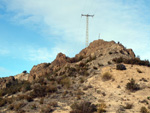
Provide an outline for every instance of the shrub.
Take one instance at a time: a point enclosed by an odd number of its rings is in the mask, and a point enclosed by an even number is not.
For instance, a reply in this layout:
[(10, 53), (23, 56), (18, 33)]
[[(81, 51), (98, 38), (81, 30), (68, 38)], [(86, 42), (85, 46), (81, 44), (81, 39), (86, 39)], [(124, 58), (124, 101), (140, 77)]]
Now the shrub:
[(7, 103), (6, 99), (0, 98), (0, 107), (1, 107), (7, 104)]
[(5, 88), (0, 91), (0, 95), (3, 96), (7, 94), (10, 95), (14, 94), (21, 91), (27, 92), (25, 91), (31, 90), (30, 86), (31, 84), (29, 82), (25, 81), (20, 81), (16, 80), (11, 83), (7, 83), (6, 85), (6, 88)]
[(132, 109), (133, 105), (133, 104), (128, 103), (123, 107), (126, 109)]
[(121, 63), (125, 60), (124, 59), (123, 57), (118, 57), (120, 58), (115, 58), (112, 60), (116, 63)]
[(117, 70), (126, 70), (126, 69), (125, 65), (121, 64), (117, 64), (116, 67)]
[(25, 73), (26, 75), (27, 71), (25, 70), (21, 73)]
[(108, 63), (109, 65), (112, 64), (109, 60)]
[(42, 97), (39, 102), (41, 104), (45, 103), (44, 102), (44, 98)]
[(97, 105), (97, 113), (102, 113), (106, 112), (106, 104), (104, 103), (100, 103), (102, 104)]
[(20, 102), (14, 105), (14, 110), (17, 111), (19, 110), (26, 105), (24, 102)]
[(142, 60), (139, 58), (138, 57), (134, 58), (128, 59), (121, 57), (119, 58), (114, 58), (113, 61), (117, 63), (121, 63), (130, 64), (141, 65), (150, 67), (150, 63), (149, 60)]
[(50, 102), (47, 104), (53, 107), (57, 107), (58, 105), (59, 104), (55, 101), (51, 101), (53, 102)]
[(31, 96), (32, 98), (39, 97), (43, 97), (47, 94), (45, 90), (46, 88), (46, 86), (38, 85), (33, 88), (33, 92), (31, 92)]
[(133, 78), (130, 80), (131, 81), (126, 84), (126, 89), (132, 91), (136, 91), (140, 89), (140, 87), (136, 82), (135, 84), (135, 80)]
[(69, 88), (71, 84), (71, 81), (69, 77), (66, 77), (62, 79), (60, 83), (67, 88)]
[(140, 112), (141, 113), (150, 113), (147, 109), (146, 107), (141, 107)]
[(32, 107), (30, 108), (35, 110), (37, 107), (37, 105), (36, 104), (32, 104), (31, 106)]
[(14, 108), (14, 104), (10, 104), (8, 107), (9, 110), (13, 110)]
[(57, 89), (56, 85), (52, 84), (51, 84), (48, 86), (37, 84), (39, 85), (35, 85), (33, 88), (33, 92), (31, 92), (30, 96), (31, 94), (31, 98), (42, 97), (43, 97), (49, 93), (53, 93), (57, 91)]
[(25, 99), (29, 102), (33, 101), (33, 98), (31, 96), (27, 95), (23, 98)]
[(52, 106), (48, 105), (41, 108), (41, 113), (50, 113), (54, 111), (54, 108)]
[(112, 75), (108, 72), (107, 72), (102, 75), (102, 79), (103, 81), (107, 81), (111, 79), (112, 79)]
[(142, 73), (142, 71), (138, 68), (137, 67), (137, 72), (140, 73)]
[(69, 112), (72, 113), (94, 113), (97, 109), (96, 110), (96, 105), (92, 104), (90, 103), (92, 102), (82, 102), (80, 103), (75, 103), (71, 105), (72, 111)]

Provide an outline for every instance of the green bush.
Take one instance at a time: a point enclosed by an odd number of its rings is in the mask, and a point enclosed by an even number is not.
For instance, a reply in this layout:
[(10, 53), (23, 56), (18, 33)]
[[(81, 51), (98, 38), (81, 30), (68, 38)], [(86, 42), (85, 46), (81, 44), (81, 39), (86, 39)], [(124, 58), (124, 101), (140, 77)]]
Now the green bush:
[(131, 81), (126, 84), (126, 89), (131, 91), (133, 91), (131, 92), (136, 91), (140, 89), (140, 87), (136, 82), (135, 84), (135, 80), (133, 78), (130, 80)]

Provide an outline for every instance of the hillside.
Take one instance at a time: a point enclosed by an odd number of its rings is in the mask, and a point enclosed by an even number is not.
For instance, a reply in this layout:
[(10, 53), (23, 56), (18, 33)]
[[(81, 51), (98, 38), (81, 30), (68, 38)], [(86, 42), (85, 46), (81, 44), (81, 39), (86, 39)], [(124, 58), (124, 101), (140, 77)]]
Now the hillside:
[(31, 69), (30, 73), (24, 72), (13, 77), (13, 76), (0, 79), (0, 111), (3, 113), (51, 113), (49, 112), (58, 113), (100, 113), (104, 112), (121, 113), (130, 113), (135, 112), (147, 113), (150, 108), (149, 101), (150, 103), (150, 75), (149, 77), (150, 69), (150, 65), (149, 61), (145, 60), (144, 61), (136, 57), (132, 49), (127, 49), (121, 44), (113, 41), (109, 42), (102, 40), (96, 40), (74, 57), (72, 58), (67, 57), (64, 53), (59, 53), (54, 61), (50, 63), (43, 63), (36, 65)]

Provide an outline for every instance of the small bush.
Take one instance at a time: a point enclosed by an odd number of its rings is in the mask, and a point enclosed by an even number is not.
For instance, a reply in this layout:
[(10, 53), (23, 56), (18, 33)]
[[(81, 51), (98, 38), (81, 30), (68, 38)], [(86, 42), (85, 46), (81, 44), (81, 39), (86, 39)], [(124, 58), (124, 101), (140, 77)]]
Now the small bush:
[(39, 103), (42, 104), (44, 103), (44, 98), (43, 97), (41, 98)]
[(112, 64), (109, 60), (108, 63), (109, 65)]
[(37, 105), (36, 104), (32, 104), (31, 106), (32, 107), (30, 108), (35, 110), (37, 107)]
[(39, 85), (35, 85), (33, 88), (33, 92), (30, 93), (31, 97), (31, 98), (42, 97), (46, 96), (47, 94), (56, 92), (57, 90), (57, 86), (54, 84), (46, 85), (48, 86), (37, 84)]
[(97, 105), (97, 113), (102, 113), (106, 112), (106, 104), (104, 103), (100, 103), (102, 104)]
[(118, 57), (120, 58), (115, 58), (112, 60), (116, 63), (121, 63), (125, 60), (124, 59), (123, 57)]
[(69, 88), (71, 84), (71, 81), (69, 77), (65, 77), (67, 78), (63, 78), (60, 83), (67, 88)]
[(140, 73), (142, 73), (142, 71), (138, 68), (137, 67), (137, 72)]
[(121, 57), (117, 58), (114, 58), (113, 61), (117, 63), (121, 63), (130, 64), (141, 65), (150, 67), (150, 63), (149, 60), (142, 60), (139, 58), (138, 57), (134, 58), (128, 59)]
[(121, 64), (117, 64), (116, 67), (117, 70), (126, 70), (126, 69), (125, 65)]
[(140, 87), (136, 82), (135, 84), (135, 80), (133, 78), (130, 80), (131, 81), (126, 84), (126, 89), (131, 91), (133, 91), (131, 92), (136, 91), (140, 89)]
[(31, 96), (27, 95), (23, 98), (25, 99), (29, 102), (33, 101), (33, 98)]
[(126, 106), (123, 107), (126, 109), (132, 109), (133, 108), (133, 104), (127, 103)]
[(18, 103), (14, 105), (14, 110), (17, 111), (19, 110), (26, 105), (25, 103), (21, 102)]
[(47, 94), (45, 90), (46, 88), (46, 86), (38, 85), (39, 86), (36, 86), (33, 88), (33, 92), (31, 92), (31, 97), (34, 98), (39, 97), (43, 97)]
[(9, 110), (13, 110), (14, 108), (14, 104), (10, 104), (8, 107)]
[(111, 79), (112, 79), (112, 75), (108, 72), (107, 72), (102, 75), (102, 79), (103, 81), (107, 81)]
[(146, 107), (141, 107), (140, 112), (141, 113), (150, 113), (147, 109)]
[(7, 103), (6, 99), (0, 98), (0, 107), (1, 107), (7, 104)]
[(50, 102), (47, 104), (53, 107), (57, 107), (58, 105), (59, 104), (55, 101), (51, 101), (53, 102)]
[(97, 108), (96, 110), (96, 105), (92, 104), (90, 103), (92, 102), (83, 102), (79, 103), (75, 103), (71, 105), (72, 111), (69, 112), (72, 113), (92, 113), (96, 112)]
[(54, 111), (53, 107), (49, 105), (45, 106), (41, 108), (41, 113), (50, 113)]
[(30, 85), (32, 85), (28, 82), (26, 81), (22, 81), (16, 80), (11, 83), (7, 83), (6, 85), (6, 88), (5, 88), (0, 91), (0, 95), (3, 96), (7, 94), (10, 95), (14, 94), (21, 91), (27, 92), (25, 91), (31, 90)]
[(25, 70), (21, 73), (25, 73), (26, 75), (27, 71)]

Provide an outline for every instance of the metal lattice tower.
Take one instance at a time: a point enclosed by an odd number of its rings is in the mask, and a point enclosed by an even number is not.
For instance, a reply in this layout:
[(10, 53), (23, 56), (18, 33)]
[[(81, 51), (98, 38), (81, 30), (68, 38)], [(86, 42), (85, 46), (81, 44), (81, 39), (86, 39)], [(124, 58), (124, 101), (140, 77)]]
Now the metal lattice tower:
[(95, 15), (91, 15), (87, 14), (86, 15), (82, 14), (81, 16), (86, 16), (86, 48), (88, 45), (88, 38), (89, 40), (88, 30), (89, 18), (87, 17), (93, 17)]

